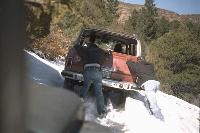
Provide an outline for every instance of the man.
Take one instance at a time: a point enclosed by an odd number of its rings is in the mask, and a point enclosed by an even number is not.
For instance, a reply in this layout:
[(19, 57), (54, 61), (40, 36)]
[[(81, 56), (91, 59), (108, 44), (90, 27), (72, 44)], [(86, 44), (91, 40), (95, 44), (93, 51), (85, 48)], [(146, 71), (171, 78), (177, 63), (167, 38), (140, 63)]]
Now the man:
[(131, 73), (132, 74), (136, 74), (137, 78), (137, 79), (136, 83), (142, 88), (145, 90), (145, 95), (149, 103), (151, 113), (157, 118), (161, 120), (164, 120), (163, 115), (161, 113), (160, 109), (157, 104), (156, 96), (156, 92), (159, 90), (160, 86), (160, 82), (156, 80), (154, 72), (154, 68), (153, 65), (147, 62), (146, 62), (140, 58), (138, 58), (138, 62), (127, 61), (127, 64), (129, 69)]
[[(85, 98), (89, 89), (91, 84), (93, 83), (95, 89), (96, 101), (97, 106), (97, 110), (100, 116), (104, 115), (106, 112), (104, 102), (104, 98), (102, 90), (102, 76), (101, 65), (105, 57), (108, 53), (98, 47), (95, 43), (95, 33), (89, 33), (91, 34), (86, 34), (84, 37), (84, 42), (85, 44), (80, 45), (76, 45), (75, 48), (78, 52), (80, 56), (82, 59), (84, 66), (83, 76), (84, 78), (84, 83), (82, 88), (80, 91), (80, 96), (81, 98)], [(80, 42), (82, 42), (81, 40)]]

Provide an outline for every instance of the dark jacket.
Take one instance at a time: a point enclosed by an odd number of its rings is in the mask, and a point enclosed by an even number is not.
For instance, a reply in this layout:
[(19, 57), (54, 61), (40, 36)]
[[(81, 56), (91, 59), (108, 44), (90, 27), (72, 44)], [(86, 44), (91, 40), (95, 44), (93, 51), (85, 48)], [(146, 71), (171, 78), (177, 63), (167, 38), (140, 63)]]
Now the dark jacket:
[(149, 62), (142, 61), (136, 62), (128, 61), (126, 62), (130, 71), (132, 75), (136, 75), (138, 77), (137, 82), (137, 84), (141, 86), (142, 84), (148, 80), (156, 80), (154, 72), (154, 68), (152, 64), (148, 63)]
[(96, 63), (102, 65), (102, 63), (105, 59), (105, 57), (107, 54), (107, 52), (106, 52), (100, 48), (95, 44), (89, 43), (91, 44), (87, 44), (87, 46), (75, 45), (75, 49), (76, 49), (79, 55), (82, 59), (84, 65), (87, 64)]

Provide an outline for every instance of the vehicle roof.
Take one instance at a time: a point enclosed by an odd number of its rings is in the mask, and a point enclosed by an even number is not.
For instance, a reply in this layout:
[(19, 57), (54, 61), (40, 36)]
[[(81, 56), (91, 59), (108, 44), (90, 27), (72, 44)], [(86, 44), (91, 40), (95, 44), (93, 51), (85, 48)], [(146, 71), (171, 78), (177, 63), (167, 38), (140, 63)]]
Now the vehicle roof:
[(94, 32), (96, 33), (94, 34), (98, 37), (96, 38), (111, 39), (127, 44), (137, 44), (137, 43), (136, 39), (137, 40), (135, 36), (132, 36), (127, 34), (115, 32), (110, 31), (105, 29), (99, 28), (84, 28), (83, 30), (83, 34)]

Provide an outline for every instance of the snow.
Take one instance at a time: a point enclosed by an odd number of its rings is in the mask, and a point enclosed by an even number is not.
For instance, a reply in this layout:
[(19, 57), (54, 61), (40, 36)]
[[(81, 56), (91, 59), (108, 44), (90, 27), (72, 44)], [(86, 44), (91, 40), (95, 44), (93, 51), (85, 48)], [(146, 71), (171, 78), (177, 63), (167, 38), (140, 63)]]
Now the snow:
[[(86, 111), (85, 120), (89, 121), (93, 121), (98, 123), (102, 125), (110, 127), (114, 133), (120, 133), (118, 132), (127, 133), (162, 133), (199, 133), (200, 127), (199, 122), (200, 124), (200, 108), (185, 101), (171, 95), (166, 94), (160, 91), (157, 92), (156, 97), (157, 95), (158, 104), (160, 108), (165, 120), (161, 121), (155, 118), (154, 116), (150, 115), (147, 109), (144, 104), (144, 91), (139, 91), (126, 98), (125, 110), (115, 110), (110, 103), (107, 108), (110, 110), (105, 118), (101, 119), (97, 117), (95, 99), (94, 97), (89, 97), (85, 102), (84, 106), (86, 107)], [(29, 70), (28, 77), (37, 82), (42, 84), (59, 87), (61, 88), (63, 84), (63, 79), (60, 73), (64, 68), (63, 62), (59, 64), (42, 59), (38, 56), (31, 52), (26, 51), (27, 66)]]
[(127, 98), (126, 100), (125, 109), (124, 111), (120, 111), (112, 110), (108, 114), (105, 119), (101, 119), (99, 123), (106, 126), (111, 126), (107, 123), (110, 121), (119, 123), (120, 125), (124, 125), (123, 129), (120, 129), (126, 133), (148, 133), (146, 132), (153, 133), (161, 133), (159, 132), (166, 133), (199, 133), (199, 117), (200, 109), (196, 106), (195, 106), (175, 97), (164, 93), (159, 91), (157, 94), (158, 104), (161, 109), (162, 113), (164, 116), (164, 122), (157, 119), (154, 116), (150, 115), (148, 111), (144, 105), (143, 100), (144, 92), (142, 91), (136, 93), (132, 96)]
[(63, 85), (64, 78), (61, 76), (60, 72), (64, 69), (64, 66), (58, 65), (55, 63), (50, 62), (41, 58), (37, 55), (31, 52), (25, 51), (26, 55), (25, 53), (26, 65), (29, 72), (27, 76), (27, 78), (29, 78), (39, 83), (39, 84), (43, 84), (49, 86), (60, 87), (64, 86)]
[(52, 62), (49, 61), (41, 58), (37, 55), (34, 53), (29, 51), (25, 51), (25, 52), (38, 60), (47, 65), (50, 67), (51, 67), (56, 70), (60, 73), (64, 68), (64, 65), (62, 64), (65, 64), (58, 61), (58, 63)]

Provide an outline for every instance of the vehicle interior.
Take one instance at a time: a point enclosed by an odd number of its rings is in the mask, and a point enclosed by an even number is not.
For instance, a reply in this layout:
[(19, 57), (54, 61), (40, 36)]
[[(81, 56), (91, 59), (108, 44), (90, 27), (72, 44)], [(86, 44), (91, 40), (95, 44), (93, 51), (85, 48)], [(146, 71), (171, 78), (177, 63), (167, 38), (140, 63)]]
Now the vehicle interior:
[(95, 42), (99, 47), (103, 49), (112, 51), (118, 53), (129, 55), (136, 56), (136, 49), (137, 41), (135, 37), (119, 33), (107, 31), (106, 30), (91, 28), (87, 28), (89, 29), (84, 29), (83, 33), (81, 34), (86, 34), (90, 32), (94, 32), (96, 36), (96, 40)]

